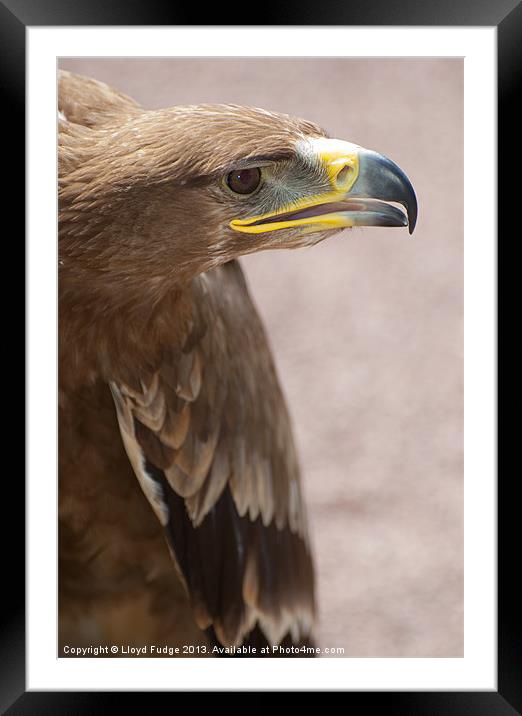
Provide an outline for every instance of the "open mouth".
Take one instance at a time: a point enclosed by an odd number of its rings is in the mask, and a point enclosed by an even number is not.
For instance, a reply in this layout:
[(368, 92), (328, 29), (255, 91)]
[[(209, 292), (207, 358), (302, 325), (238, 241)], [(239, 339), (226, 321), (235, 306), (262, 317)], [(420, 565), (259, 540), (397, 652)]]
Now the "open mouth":
[(364, 201), (348, 199), (344, 201), (318, 204), (298, 211), (287, 212), (264, 219), (256, 220), (246, 225), (251, 226), (258, 226), (280, 222), (298, 221), (309, 218), (340, 214), (359, 214), (368, 212), (388, 217), (394, 223), (388, 224), (395, 226), (406, 226), (408, 222), (404, 213), (400, 210), (382, 201), (369, 199)]
[(281, 213), (269, 216), (244, 220), (236, 220), (231, 224), (236, 230), (248, 233), (258, 233), (299, 226), (315, 226), (318, 231), (322, 227), (326, 229), (359, 226), (374, 226), (403, 227), (408, 225), (408, 220), (403, 211), (388, 203), (375, 199), (345, 199), (341, 201), (314, 204), (305, 208)]

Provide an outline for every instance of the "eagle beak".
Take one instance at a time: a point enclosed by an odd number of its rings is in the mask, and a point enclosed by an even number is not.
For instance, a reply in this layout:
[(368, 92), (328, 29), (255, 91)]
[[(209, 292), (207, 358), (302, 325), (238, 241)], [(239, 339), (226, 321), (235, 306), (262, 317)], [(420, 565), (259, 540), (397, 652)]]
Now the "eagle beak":
[[(370, 202), (375, 202), (375, 210), (369, 209), (371, 215), (382, 215), (382, 224), (378, 220), (365, 224), (363, 214), (361, 223), (353, 225), (402, 226), (408, 225), (410, 235), (413, 233), (417, 219), (417, 200), (411, 182), (399, 166), (385, 156), (371, 150), (363, 149), (359, 155), (359, 174), (347, 196), (350, 199), (360, 198), (370, 200), (366, 203), (371, 206)], [(401, 204), (406, 209), (407, 219), (401, 211), (383, 202), (393, 202)]]
[[(331, 190), (324, 193), (306, 197), (278, 211), (246, 219), (236, 219), (229, 225), (235, 230), (247, 233), (262, 233), (290, 227), (300, 227), (308, 233), (346, 227), (363, 226), (409, 227), (409, 234), (413, 233), (417, 218), (417, 202), (414, 190), (407, 176), (397, 164), (381, 154), (344, 141), (322, 138), (308, 141), (308, 153), (327, 175)], [(400, 209), (386, 202), (400, 203), (405, 209), (406, 215)]]

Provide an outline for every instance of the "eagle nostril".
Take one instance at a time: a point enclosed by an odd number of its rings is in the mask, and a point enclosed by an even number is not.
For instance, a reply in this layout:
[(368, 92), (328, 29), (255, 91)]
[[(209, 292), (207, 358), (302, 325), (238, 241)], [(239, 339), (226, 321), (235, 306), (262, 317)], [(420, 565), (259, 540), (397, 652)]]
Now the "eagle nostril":
[(348, 164), (342, 167), (335, 177), (335, 182), (338, 187), (341, 188), (346, 184), (352, 171), (352, 167)]

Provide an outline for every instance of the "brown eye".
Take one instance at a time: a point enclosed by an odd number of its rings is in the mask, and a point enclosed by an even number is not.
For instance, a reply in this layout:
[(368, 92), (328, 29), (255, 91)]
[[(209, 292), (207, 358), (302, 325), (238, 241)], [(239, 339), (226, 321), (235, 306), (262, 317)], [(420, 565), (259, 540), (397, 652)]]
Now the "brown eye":
[(227, 186), (234, 192), (240, 194), (250, 194), (256, 190), (260, 183), (261, 177), (261, 171), (257, 168), (252, 168), (250, 169), (235, 170), (229, 173), (226, 178)]

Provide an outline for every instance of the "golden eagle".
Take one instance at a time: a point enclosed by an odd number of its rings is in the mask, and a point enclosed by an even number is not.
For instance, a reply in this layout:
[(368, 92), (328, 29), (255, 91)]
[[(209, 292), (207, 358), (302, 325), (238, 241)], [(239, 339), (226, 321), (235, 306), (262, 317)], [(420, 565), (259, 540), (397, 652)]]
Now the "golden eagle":
[[(59, 81), (59, 601), (61, 643), (78, 647), (94, 643), (154, 644), (180, 648), (179, 656), (243, 651), (258, 656), (312, 643), (315, 607), (313, 563), (292, 432), (265, 332), (250, 298), (237, 257), (261, 250), (310, 246), (350, 226), (407, 226), (412, 233), (418, 208), (411, 183), (395, 163), (377, 153), (348, 142), (330, 138), (315, 124), (282, 114), (235, 105), (197, 105), (147, 111), (131, 99), (95, 80), (60, 72)], [(406, 213), (389, 202), (402, 203)]]

